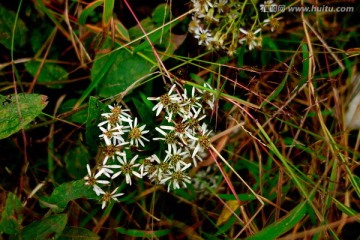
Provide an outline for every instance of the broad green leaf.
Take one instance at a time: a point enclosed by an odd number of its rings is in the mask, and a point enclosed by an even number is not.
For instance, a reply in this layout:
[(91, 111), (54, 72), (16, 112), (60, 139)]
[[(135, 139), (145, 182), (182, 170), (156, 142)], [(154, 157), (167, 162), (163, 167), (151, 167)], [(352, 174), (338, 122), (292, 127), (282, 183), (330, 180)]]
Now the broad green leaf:
[[(152, 86), (147, 87), (147, 86), (145, 87), (148, 88), (143, 91), (146, 91), (145, 93), (140, 91), (139, 94), (141, 99), (146, 106), (146, 107), (149, 111), (153, 112), (154, 116), (155, 115), (154, 111), (152, 110), (154, 106), (154, 104), (152, 100), (151, 102), (148, 98), (149, 95), (150, 94), (146, 92), (153, 92), (151, 91), (147, 91), (150, 89), (152, 90)], [(150, 112), (149, 114), (151, 115)], [(146, 95), (147, 93), (148, 95)]]
[(99, 144), (99, 139), (100, 131), (98, 125), (101, 120), (103, 120), (101, 116), (101, 114), (105, 112), (110, 110), (107, 106), (94, 97), (90, 97), (89, 102), (88, 112), (88, 116), (86, 120), (86, 129), (85, 136), (87, 145), (90, 147), (90, 150), (94, 150), (94, 152), (96, 152)]
[[(14, 25), (16, 17), (16, 13), (5, 8), (1, 5), (0, 6), (0, 44), (4, 45), (6, 48), (11, 49), (11, 44)], [(14, 46), (16, 50), (17, 49), (24, 46), (26, 42), (26, 35), (28, 31), (28, 30), (24, 22), (19, 17), (17, 20), (17, 24), (15, 32), (14, 42)]]
[[(62, 88), (63, 84), (56, 84), (56, 81), (61, 80), (67, 80), (68, 78), (68, 73), (64, 68), (57, 64), (53, 63), (45, 62), (42, 67), (38, 76), (37, 81), (39, 83), (48, 83), (46, 86), (50, 88), (55, 88), (57, 89)], [(39, 62), (33, 61), (25, 64), (25, 67), (28, 72), (34, 77), (36, 75), (38, 70), (41, 65), (41, 63)]]
[(141, 121), (142, 123), (147, 125), (148, 126), (153, 124), (155, 118), (155, 114), (152, 110), (152, 108), (150, 108), (143, 102), (135, 98), (132, 99), (135, 106), (139, 115), (140, 115)]
[[(245, 58), (245, 54), (247, 51), (246, 46), (244, 45), (236, 50), (237, 54), (236, 53), (237, 59), (237, 65), (240, 69), (245, 65), (247, 64), (244, 64)], [(242, 78), (248, 78), (248, 77), (245, 70), (242, 70), (239, 72), (239, 76)]]
[(92, 68), (91, 73), (91, 78), (94, 83), (98, 83), (98, 92), (99, 96), (105, 98), (114, 96), (124, 91), (137, 80), (138, 80), (152, 72), (155, 68), (154, 63), (147, 60), (153, 60), (154, 56), (148, 56), (137, 54), (132, 54), (124, 48), (123, 48), (106, 55), (102, 54), (98, 54)]
[[(172, 26), (171, 25), (167, 25), (163, 28), (159, 29), (156, 31), (148, 35), (148, 37), (150, 41), (153, 45), (157, 45), (161, 42), (160, 41), (165, 44), (171, 44), (171, 42), (169, 42), (170, 38), (170, 32), (169, 32)], [(134, 49), (134, 53), (135, 53), (147, 48), (150, 49), (151, 47), (151, 46), (148, 40), (146, 38), (145, 41)]]
[(148, 231), (133, 229), (128, 229), (120, 227), (115, 229), (117, 230), (116, 231), (122, 234), (133, 237), (140, 237), (147, 238), (156, 237), (160, 237), (168, 235), (171, 231), (170, 229), (157, 230), (153, 231)]
[(65, 214), (61, 214), (57, 215), (53, 215), (46, 218), (40, 221), (36, 221), (25, 227), (23, 229), (21, 233), (21, 239), (24, 240), (36, 240), (51, 239), (55, 239), (59, 237), (64, 229), (67, 222), (67, 215)]
[(164, 3), (163, 4), (159, 4), (154, 10), (152, 13), (152, 20), (156, 26), (160, 26), (166, 22), (169, 21), (170, 17), (170, 8), (168, 4)]
[(301, 221), (306, 214), (307, 212), (307, 206), (306, 201), (304, 201), (299, 204), (285, 216), (274, 223), (266, 227), (259, 232), (245, 239), (248, 240), (262, 240), (266, 239), (268, 240), (275, 239), (283, 234), (287, 232), (294, 227), (297, 223)]
[(21, 225), (22, 220), (23, 218), (21, 210), (22, 210), (22, 206), (21, 202), (16, 195), (11, 192), (9, 192), (5, 205), (4, 209), (2, 211), (0, 222), (0, 232), (2, 232), (8, 234), (15, 234), (19, 232)]
[[(45, 21), (44, 21), (35, 27), (30, 33), (30, 44), (32, 49), (34, 53), (36, 53), (43, 48), (46, 43), (46, 42), (51, 36), (51, 34), (56, 34), (54, 33), (58, 30), (57, 29), (50, 25)], [(54, 54), (55, 55), (61, 54), (60, 53), (60, 51), (56, 53), (56, 48), (52, 47), (50, 54), (51, 54), (51, 58), (55, 58)]]
[[(91, 76), (92, 82), (88, 88), (84, 92), (78, 103), (79, 104), (88, 96), (94, 88), (98, 88), (98, 95), (105, 98), (114, 96), (124, 91), (136, 81), (144, 77), (155, 70), (157, 67), (157, 61), (149, 43), (144, 39), (142, 39), (143, 43), (141, 44), (132, 52), (128, 49), (120, 46), (111, 53), (99, 53), (96, 57), (91, 72)], [(169, 25), (161, 29), (150, 35), (152, 44), (156, 47), (166, 52), (167, 53), (160, 56), (168, 56), (172, 54), (178, 46), (178, 42), (173, 41), (169, 31), (171, 27)], [(147, 33), (157, 28), (156, 23), (160, 15), (164, 16), (165, 7), (161, 7), (153, 13), (153, 17), (157, 19), (154, 23), (153, 19), (147, 18), (141, 21), (141, 25)], [(129, 29), (128, 33), (131, 38), (137, 38), (144, 35), (139, 26)], [(102, 50), (109, 49), (112, 44), (109, 40), (104, 46)], [(123, 34), (127, 35), (127, 31)]]
[[(91, 79), (92, 81), (88, 87), (84, 90), (82, 95), (78, 100), (76, 104), (76, 106), (80, 106), (80, 105), (90, 94), (95, 88), (99, 86), (102, 81), (106, 81), (104, 79), (108, 74), (109, 71), (113, 68), (115, 68), (114, 64), (116, 60), (117, 54), (114, 54), (115, 52), (112, 53), (104, 55), (100, 54), (97, 55), (91, 71)], [(108, 41), (104, 46), (105, 47), (110, 45)]]
[[(165, 51), (167, 55), (171, 55), (183, 41), (185, 39), (181, 39), (181, 37), (176, 38), (176, 36), (170, 32), (171, 28), (178, 24), (180, 21), (175, 21), (170, 24), (168, 24), (170, 13), (169, 7), (165, 4), (161, 4), (152, 12), (152, 18), (147, 18), (142, 20), (141, 23), (143, 30), (138, 25), (128, 30), (130, 35), (133, 39), (144, 36), (143, 29), (148, 35), (148, 37), (152, 45), (156, 47), (160, 51)], [(151, 50), (151, 46), (149, 42), (146, 38), (143, 38), (141, 43), (134, 49), (134, 53), (141, 51), (145, 49)]]
[(278, 47), (276, 44), (273, 37), (267, 36), (268, 37), (263, 37), (262, 45), (262, 49), (271, 49), (271, 51), (269, 51), (265, 50), (261, 55), (262, 65), (266, 65), (274, 59), (274, 55), (276, 55), (276, 59), (277, 61), (281, 61), (280, 50), (279, 52)]
[(129, 33), (127, 29), (119, 20), (115, 20), (115, 30), (116, 30), (119, 35), (120, 33), (121, 38), (122, 38), (127, 41), (130, 41), (130, 38)]
[(75, 179), (79, 179), (83, 178), (86, 174), (86, 168), (84, 167), (89, 161), (91, 157), (86, 147), (85, 147), (79, 140), (77, 145), (76, 145), (68, 151), (66, 153), (64, 157), (64, 159), (66, 166), (67, 173), (73, 178)]
[[(12, 95), (6, 96), (0, 95), (0, 139), (6, 138), (22, 129), (23, 128), (32, 121), (40, 114), (47, 104), (47, 98), (45, 95), (33, 94), (17, 94), (18, 102), (18, 106), (17, 104), (16, 97), (13, 93)], [(17, 112), (19, 108), (21, 115)]]
[(65, 227), (61, 235), (58, 239), (59, 240), (97, 240), (101, 238), (98, 235), (91, 231), (87, 229), (78, 227)]
[(95, 9), (103, 3), (103, 0), (96, 0), (96, 1), (89, 3), (86, 7), (82, 12), (78, 20), (78, 21), (80, 25), (84, 25), (85, 24), (88, 17), (89, 16), (90, 16), (94, 13)]
[(114, 0), (102, 0), (104, 1), (103, 14), (103, 27), (105, 27), (109, 26), (111, 18), (113, 13), (114, 5)]
[(60, 212), (64, 210), (67, 206), (68, 202), (76, 199), (85, 197), (91, 199), (97, 199), (96, 195), (91, 187), (85, 185), (85, 180), (77, 180), (79, 181), (74, 181), (62, 184), (54, 189), (50, 197), (41, 197), (41, 204), (45, 207), (51, 208), (55, 212)]
[[(83, 124), (85, 123), (88, 116), (88, 112), (87, 108), (83, 108), (83, 109), (77, 111), (70, 115), (66, 118), (67, 121), (79, 124)], [(58, 113), (65, 113), (69, 111), (72, 111), (77, 101), (77, 99), (70, 99), (66, 101), (60, 106)]]

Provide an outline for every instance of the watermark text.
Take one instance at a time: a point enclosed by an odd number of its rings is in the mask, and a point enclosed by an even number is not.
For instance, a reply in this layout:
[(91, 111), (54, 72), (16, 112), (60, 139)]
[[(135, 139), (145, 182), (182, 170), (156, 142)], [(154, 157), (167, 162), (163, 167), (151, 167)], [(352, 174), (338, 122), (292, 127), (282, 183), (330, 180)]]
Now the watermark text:
[(291, 6), (287, 7), (286, 5), (278, 5), (274, 3), (271, 1), (265, 1), (264, 4), (260, 4), (260, 11), (265, 12), (273, 13), (280, 12), (286, 12), (284, 11), (293, 12), (354, 12), (354, 7), (352, 6), (333, 6), (323, 5), (319, 6), (315, 5), (307, 6)]

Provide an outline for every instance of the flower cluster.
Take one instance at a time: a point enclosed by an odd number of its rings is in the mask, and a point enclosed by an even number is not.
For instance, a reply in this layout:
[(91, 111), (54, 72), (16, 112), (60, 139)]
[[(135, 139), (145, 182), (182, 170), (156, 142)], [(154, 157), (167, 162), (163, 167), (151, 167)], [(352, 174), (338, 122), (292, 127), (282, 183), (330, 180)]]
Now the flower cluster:
[(124, 177), (127, 184), (132, 184), (131, 180), (133, 176), (140, 178), (143, 176), (138, 171), (139, 163), (135, 163), (139, 155), (134, 155), (129, 162), (127, 157), (131, 156), (131, 148), (135, 147), (137, 148), (145, 146), (144, 142), (148, 142), (151, 141), (144, 136), (150, 131), (144, 129), (147, 126), (138, 124), (138, 119), (131, 117), (129, 109), (124, 109), (119, 105), (113, 106), (109, 105), (110, 112), (101, 114), (104, 120), (97, 125), (102, 133), (98, 136), (103, 141), (102, 150), (103, 158), (100, 165), (96, 167), (96, 172), (92, 172), (88, 164), (87, 167), (88, 175), (84, 178), (86, 181), (86, 185), (92, 186), (95, 193), (99, 196), (101, 195), (103, 209), (109, 201), (113, 200), (117, 201), (117, 197), (123, 195), (123, 193), (117, 193), (118, 187), (111, 191), (112, 190), (105, 191), (104, 187), (110, 189), (111, 181), (121, 175)]
[[(280, 18), (277, 18), (272, 15), (267, 19), (260, 21), (256, 8), (258, 7), (252, 2), (249, 4), (245, 2), (229, 0), (191, 0), (193, 8), (193, 13), (192, 20), (189, 25), (189, 32), (193, 33), (199, 44), (206, 46), (211, 50), (225, 50), (230, 57), (235, 53), (237, 48), (242, 45), (247, 45), (250, 50), (257, 48), (261, 48), (262, 42), (261, 32), (264, 27), (270, 25), (271, 31), (273, 31), (279, 27), (279, 22)], [(264, 2), (268, 5), (273, 4), (272, 0)]]
[[(119, 186), (112, 187), (121, 176), (127, 184), (132, 185), (132, 178), (147, 178), (155, 184), (167, 185), (167, 190), (184, 187), (191, 182), (191, 178), (186, 173), (191, 166), (195, 166), (207, 155), (207, 151), (210, 146), (210, 136), (212, 132), (204, 121), (206, 111), (214, 109), (215, 97), (209, 84), (204, 84), (204, 91), (196, 88), (182, 90), (174, 84), (168, 92), (159, 97), (149, 97), (148, 99), (157, 102), (152, 110), (156, 112), (156, 116), (164, 116), (162, 124), (154, 129), (155, 137), (150, 140), (148, 136), (149, 132), (144, 125), (139, 124), (138, 117), (132, 117), (129, 109), (125, 109), (119, 105), (109, 105), (109, 112), (101, 114), (104, 120), (97, 125), (102, 133), (98, 136), (102, 141), (102, 154), (101, 163), (93, 170), (87, 165), (88, 175), (84, 178), (87, 185), (91, 186), (96, 194), (101, 197), (102, 209), (112, 200), (116, 201), (124, 194), (118, 192)], [(156, 145), (153, 152), (146, 157), (134, 153), (134, 149), (139, 150), (148, 142)]]
[[(206, 156), (211, 143), (210, 138), (212, 131), (208, 129), (207, 123), (202, 122), (206, 117), (205, 113), (206, 109), (214, 109), (215, 95), (207, 90), (203, 91), (193, 87), (190, 91), (179, 89), (174, 83), (168, 92), (159, 97), (150, 97), (149, 100), (158, 101), (152, 110), (156, 112), (157, 117), (162, 111), (164, 114), (164, 119), (160, 127), (156, 127), (159, 136), (152, 139), (160, 142), (160, 148), (165, 149), (166, 156), (163, 161), (153, 161), (148, 166), (144, 166), (144, 169), (150, 169), (148, 175), (151, 181), (162, 184), (168, 184), (168, 192), (170, 188), (177, 189), (182, 185), (186, 187), (186, 183), (190, 183), (190, 177), (187, 176), (186, 171), (189, 167), (194, 166)], [(211, 86), (205, 83), (203, 86), (211, 90)]]

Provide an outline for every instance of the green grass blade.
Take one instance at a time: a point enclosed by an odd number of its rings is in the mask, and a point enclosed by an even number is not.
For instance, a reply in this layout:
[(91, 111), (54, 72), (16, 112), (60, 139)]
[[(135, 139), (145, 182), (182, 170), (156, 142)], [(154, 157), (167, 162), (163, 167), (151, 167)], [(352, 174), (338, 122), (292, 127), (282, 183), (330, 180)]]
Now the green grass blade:
[[(242, 104), (246, 106), (258, 109), (260, 108), (259, 106), (252, 103), (246, 101), (237, 97), (228, 94), (222, 93), (220, 95), (221, 97), (233, 100), (238, 103)], [(214, 94), (216, 96), (218, 93), (219, 92), (215, 89), (210, 89), (201, 85), (188, 81), (182, 81), (187, 85), (193, 86), (196, 88), (201, 90), (205, 90), (209, 92)]]
[(259, 232), (254, 235), (247, 238), (245, 239), (248, 240), (262, 240), (266, 239), (267, 240), (274, 239), (285, 233), (291, 229), (298, 223), (303, 219), (307, 212), (307, 206), (306, 201), (304, 201), (299, 204), (284, 217), (283, 218), (268, 226)]
[(85, 24), (88, 17), (89, 16), (94, 13), (95, 9), (100, 6), (103, 2), (103, 0), (98, 0), (88, 4), (84, 10), (82, 12), (78, 20), (78, 21), (80, 25), (84, 25)]
[(295, 56), (297, 55), (294, 55), (291, 59), (290, 64), (287, 71), (285, 76), (278, 87), (272, 92), (268, 98), (264, 101), (263, 102), (260, 107), (262, 108), (263, 107), (267, 105), (267, 103), (271, 102), (273, 100), (278, 96), (285, 86), (286, 81), (287, 82), (289, 75), (293, 68)]
[(167, 235), (172, 231), (169, 229), (165, 229), (152, 231), (148, 231), (133, 229), (128, 229), (120, 227), (115, 229), (117, 230), (116, 231), (122, 234), (133, 237), (148, 237), (146, 238), (153, 237), (162, 237)]
[(310, 194), (310, 193), (306, 191), (306, 187), (296, 174), (294, 170), (289, 162), (289, 160), (284, 157), (277, 148), (268, 135), (259, 123), (257, 121), (257, 125), (260, 131), (263, 136), (267, 141), (269, 144), (269, 148), (281, 161), (286, 171), (289, 175), (299, 190), (303, 197), (307, 199), (308, 203), (309, 203), (319, 219), (319, 220), (323, 221), (323, 217), (319, 212), (317, 208), (314, 205), (311, 199), (313, 197), (314, 193)]
[[(78, 100), (74, 108), (76, 108), (81, 105), (81, 104), (90, 94), (98, 85), (111, 68), (115, 61), (115, 57), (116, 55), (112, 53), (113, 54), (109, 54), (109, 56), (108, 60), (103, 67), (101, 71), (99, 71), (90, 84), (83, 93), (81, 97)], [(98, 61), (100, 59), (98, 59), (94, 61)]]
[(102, 21), (103, 19), (103, 27), (105, 27), (109, 26), (111, 18), (112, 18), (114, 6), (114, 0), (104, 0), (103, 16)]
[(347, 215), (350, 216), (358, 216), (359, 218), (358, 217), (358, 222), (360, 222), (360, 221), (359, 213), (357, 212), (353, 209), (345, 205), (336, 199), (334, 198), (333, 197), (332, 201), (335, 202), (336, 207), (342, 212)]

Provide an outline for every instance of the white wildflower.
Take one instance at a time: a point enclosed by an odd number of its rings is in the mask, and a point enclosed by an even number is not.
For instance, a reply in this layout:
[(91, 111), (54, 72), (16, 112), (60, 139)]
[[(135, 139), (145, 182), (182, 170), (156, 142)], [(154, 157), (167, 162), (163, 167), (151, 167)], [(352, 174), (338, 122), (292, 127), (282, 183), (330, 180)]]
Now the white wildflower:
[(101, 190), (100, 194), (102, 194), (103, 195), (101, 199), (102, 203), (102, 209), (104, 209), (107, 204), (112, 200), (113, 200), (118, 202), (119, 200), (117, 198), (125, 194), (123, 193), (116, 193), (118, 189), (118, 187), (116, 188), (111, 192), (107, 191), (106, 192), (102, 190)]
[(191, 0), (194, 6), (194, 10), (197, 12), (208, 12), (210, 7), (211, 9), (213, 6), (213, 5), (210, 0)]
[(142, 164), (141, 162), (139, 169), (140, 173), (141, 176), (145, 176), (148, 175), (149, 177), (155, 172), (157, 167), (155, 166), (158, 164), (160, 164), (160, 161), (156, 154), (154, 154), (149, 157), (142, 160)]
[(130, 185), (132, 184), (131, 177), (134, 175), (139, 178), (142, 178), (141, 174), (134, 170), (140, 165), (139, 163), (135, 163), (135, 161), (138, 157), (138, 155), (136, 155), (129, 161), (131, 162), (128, 162), (126, 156), (121, 157), (117, 157), (117, 159), (120, 164), (121, 165), (111, 165), (106, 167), (113, 168), (119, 168), (119, 171), (113, 175), (112, 176), (111, 178), (113, 179), (117, 177), (122, 174), (123, 175), (125, 175), (126, 183)]
[(208, 46), (213, 39), (212, 35), (209, 29), (204, 29), (200, 27), (195, 30), (195, 35), (194, 37), (199, 40), (199, 45), (204, 45)]
[(191, 147), (193, 150), (193, 152), (191, 156), (193, 159), (194, 165), (197, 166), (197, 162), (195, 160), (196, 158), (200, 160), (202, 159), (198, 157), (197, 157), (199, 153), (201, 153), (205, 151), (206, 150), (208, 150), (211, 144), (210, 140), (210, 136), (209, 136), (212, 132), (211, 130), (207, 130), (207, 124), (203, 123), (201, 127), (201, 130), (196, 137), (191, 135), (188, 135), (189, 138), (193, 140), (192, 146)]
[(110, 124), (108, 124), (106, 129), (101, 126), (99, 128), (102, 132), (102, 133), (99, 137), (104, 139), (106, 145), (111, 145), (111, 144), (115, 145), (120, 144), (125, 142), (122, 136), (124, 133), (121, 126), (117, 125), (117, 126), (112, 128)]
[(174, 166), (179, 165), (185, 166), (186, 164), (183, 160), (188, 157), (190, 157), (190, 155), (185, 151), (181, 148), (175, 148), (175, 150), (171, 152), (172, 151), (166, 151), (167, 154), (164, 160), (164, 162), (169, 162), (172, 167), (176, 167)]
[(261, 37), (256, 37), (256, 33), (257, 35), (261, 30), (261, 28), (256, 29), (258, 30), (252, 31), (247, 31), (242, 28), (238, 29), (244, 34), (246, 35), (238, 41), (240, 42), (238, 43), (242, 44), (246, 43), (249, 47), (249, 50), (251, 50), (255, 48), (256, 47), (261, 47)]
[[(165, 126), (163, 125), (159, 127), (154, 128), (164, 137), (157, 138), (153, 138), (153, 140), (160, 140), (164, 141), (167, 145), (168, 152), (169, 151), (171, 151), (171, 149), (175, 149), (177, 144), (179, 144), (178, 138), (175, 132), (175, 131), (169, 129), (169, 126)], [(162, 129), (171, 130), (168, 132), (166, 132)]]
[(106, 180), (102, 180), (98, 179), (103, 173), (104, 172), (100, 171), (95, 174), (91, 171), (89, 164), (86, 165), (88, 175), (84, 177), (85, 182), (86, 180), (85, 185), (87, 185), (92, 186), (94, 191), (97, 194), (95, 195), (100, 195), (101, 189), (97, 184), (108, 185), (110, 182)]
[(225, 10), (226, 6), (228, 2), (228, 0), (218, 0), (214, 5), (215, 8), (216, 6), (218, 13), (223, 13)]
[(176, 86), (175, 83), (170, 89), (168, 93), (163, 95), (159, 97), (148, 97), (149, 100), (153, 100), (160, 101), (153, 107), (152, 111), (155, 111), (156, 109), (156, 116), (158, 116), (164, 107), (165, 109), (172, 103), (180, 102), (181, 98), (179, 97), (177, 93), (172, 94)]
[(139, 147), (139, 142), (142, 147), (145, 147), (143, 140), (149, 142), (149, 139), (145, 138), (143, 135), (149, 132), (149, 130), (144, 130), (146, 126), (146, 125), (139, 127), (138, 124), (137, 118), (135, 117), (134, 121), (129, 121), (130, 128), (129, 132), (128, 137), (130, 140), (130, 144), (132, 145), (136, 145), (134, 146)]
[(170, 189), (171, 188), (175, 189), (179, 189), (182, 187), (186, 187), (186, 184), (190, 184), (191, 183), (191, 179), (187, 174), (186, 176), (185, 170), (191, 166), (191, 164), (189, 163), (184, 166), (180, 166), (180, 164), (176, 165), (174, 170), (166, 174), (165, 175), (163, 179), (161, 179), (160, 184), (168, 184), (168, 188), (167, 190), (169, 193)]

